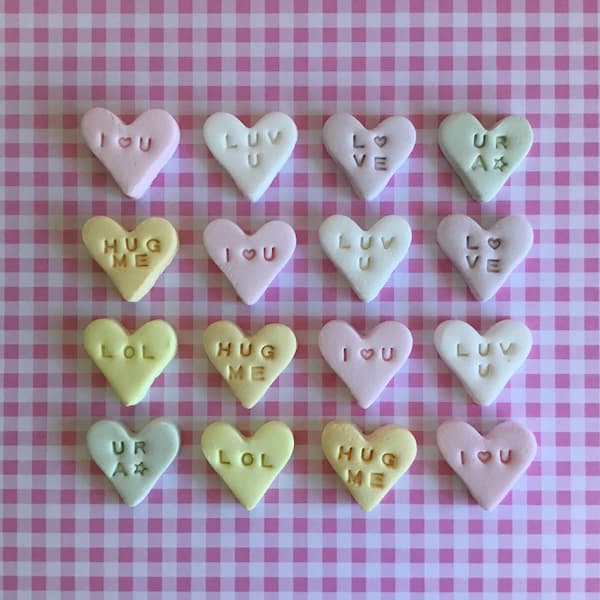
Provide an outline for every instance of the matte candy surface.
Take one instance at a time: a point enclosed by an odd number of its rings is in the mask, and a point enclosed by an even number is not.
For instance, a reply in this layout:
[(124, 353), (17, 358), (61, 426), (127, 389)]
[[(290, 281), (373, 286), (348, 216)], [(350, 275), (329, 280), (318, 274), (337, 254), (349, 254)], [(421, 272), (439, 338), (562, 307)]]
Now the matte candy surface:
[(527, 469), (535, 457), (537, 449), (537, 443), (533, 434), (517, 422), (506, 421), (496, 426), (487, 435), (482, 436), (469, 424), (458, 421), (447, 421), (437, 429), (437, 443), (441, 453), (450, 466), (464, 482), (474, 499), (486, 510), (493, 510), (504, 498)]
[(86, 144), (111, 174), (125, 195), (134, 198), (139, 198), (145, 193), (159, 173), (175, 152), (180, 141), (180, 129), (174, 118), (164, 110), (154, 109), (142, 113), (133, 123), (126, 125), (113, 113), (103, 108), (94, 108), (85, 113), (81, 122), (81, 131)]
[(84, 332), (84, 346), (90, 357), (105, 376), (114, 391), (125, 406), (132, 406), (138, 403), (145, 397), (154, 381), (162, 372), (175, 355), (177, 348), (177, 335), (169, 323), (161, 320), (154, 320), (146, 323), (131, 334), (119, 323), (111, 319), (98, 319), (89, 323)]
[(383, 498), (400, 477), (406, 472), (415, 459), (417, 450), (416, 440), (410, 431), (394, 425), (385, 425), (366, 436), (351, 423), (339, 421), (331, 421), (324, 428), (322, 434), (322, 449), (327, 459), (359, 505), (367, 512), (373, 509)]
[(107, 217), (99, 216), (90, 218), (85, 224), (82, 231), (83, 242), (92, 256), (106, 273), (125, 300), (132, 302), (137, 302), (146, 295), (176, 255), (178, 247), (178, 239), (177, 232), (167, 220), (160, 218), (151, 218), (142, 222), (131, 232), (127, 231), (117, 222)]
[(175, 425), (163, 419), (157, 419), (147, 424), (139, 433), (133, 433), (118, 422), (106, 420), (95, 422), (87, 432), (87, 447), (92, 458), (110, 481), (126, 504), (132, 507), (140, 503), (152, 489), (161, 475), (169, 466), (179, 451), (180, 443), (179, 431)]
[(284, 221), (271, 221), (265, 224), (252, 235), (247, 235), (234, 223), (225, 219), (218, 219), (208, 224), (204, 231), (203, 238), (204, 245), (209, 255), (229, 280), (243, 302), (249, 305), (256, 303), (262, 296), (273, 280), (289, 261), (296, 247), (296, 235), (291, 226)]
[(514, 320), (506, 320), (498, 322), (481, 335), (467, 323), (457, 320), (449, 320), (439, 324), (435, 331), (434, 343), (441, 358), (460, 380), (469, 394), (476, 403), (486, 406), (492, 403), (500, 393), (515, 372), (521, 367), (532, 347), (532, 338), (530, 330), (522, 322)]
[(463, 277), (476, 299), (485, 301), (494, 296), (512, 272), (526, 256), (533, 244), (533, 231), (527, 220), (520, 216), (508, 216), (498, 221), (487, 230), (482, 229), (479, 224), (466, 215), (451, 215), (444, 218), (438, 227), (437, 236), (438, 243), (443, 251)]
[(275, 479), (291, 458), (294, 447), (294, 437), (289, 427), (282, 422), (272, 421), (262, 425), (251, 437), (245, 437), (230, 425), (220, 422), (210, 424), (203, 433), (201, 442), (202, 450), (207, 460), (240, 502), (248, 510), (252, 510), (261, 500)]

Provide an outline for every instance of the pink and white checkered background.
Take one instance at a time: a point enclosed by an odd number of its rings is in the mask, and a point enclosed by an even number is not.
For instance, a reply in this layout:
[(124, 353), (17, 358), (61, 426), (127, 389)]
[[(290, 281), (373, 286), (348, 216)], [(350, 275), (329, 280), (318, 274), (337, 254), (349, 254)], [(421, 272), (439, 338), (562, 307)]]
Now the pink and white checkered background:
[[(0, 53), (1, 353), (1, 474), (2, 598), (286, 598), (291, 597), (450, 598), (598, 598), (600, 594), (599, 203), (599, 4), (597, 0), (496, 2), (448, 0), (442, 2), (275, 0), (206, 2), (157, 0), (148, 13), (126, 0), (34, 0), (2, 0)], [(435, 428), (447, 417), (463, 418), (484, 431), (507, 417), (522, 421), (536, 434), (540, 447), (536, 462), (496, 512), (484, 513), (441, 459), (435, 444)], [(81, 115), (91, 106), (103, 106), (128, 119), (150, 107), (164, 107), (180, 121), (181, 147), (143, 199), (127, 200), (83, 144), (77, 128)], [(446, 113), (472, 111), (489, 126), (505, 114), (525, 114), (535, 130), (535, 144), (524, 164), (491, 204), (479, 205), (470, 199), (436, 146), (437, 125)], [(420, 444), (417, 461), (377, 509), (365, 515), (321, 456), (320, 430), (332, 418), (351, 420), (368, 430), (390, 421), (411, 428)], [(533, 332), (535, 349), (494, 405), (485, 409), (473, 404), (437, 356), (432, 341), (436, 324), (452, 316), (484, 329), (501, 318), (522, 318)], [(484, 304), (474, 301), (434, 241), (438, 221), (449, 213), (468, 213), (488, 225), (501, 215), (525, 213), (536, 231), (533, 251), (495, 298)], [(147, 298), (136, 304), (125, 304), (80, 243), (81, 224), (94, 214), (111, 216), (130, 226), (150, 215), (166, 216), (180, 232), (181, 252)], [(299, 127), (299, 142), (292, 157), (262, 200), (253, 205), (242, 198), (203, 144), (201, 129), (206, 116), (223, 109), (249, 122), (274, 109), (291, 114)], [(130, 409), (122, 407), (82, 348), (82, 331), (91, 318), (114, 317), (132, 329), (151, 318), (166, 318), (178, 331), (181, 350), (142, 404)], [(160, 415), (174, 420), (182, 430), (182, 452), (144, 503), (133, 510), (124, 505), (85, 451), (85, 433), (93, 421), (111, 417), (135, 428)], [(297, 446), (291, 462), (253, 513), (242, 508), (202, 458), (199, 441), (206, 423), (222, 419), (248, 431), (269, 419), (282, 419), (294, 429)], [(263, 401), (249, 413), (237, 404), (202, 352), (201, 335), (208, 322), (228, 318), (251, 331), (276, 320), (292, 326), (300, 342), (297, 356)], [(321, 126), (336, 111), (350, 111), (371, 126), (393, 113), (410, 117), (419, 137), (413, 155), (376, 202), (359, 202), (321, 144)], [(320, 326), (335, 316), (365, 330), (390, 317), (406, 323), (416, 344), (409, 361), (377, 403), (365, 413), (321, 359), (316, 342)], [(410, 252), (376, 302), (361, 304), (322, 254), (316, 233), (323, 218), (336, 212), (351, 216), (366, 228), (387, 213), (406, 216), (415, 234)], [(243, 306), (201, 246), (202, 230), (212, 218), (224, 216), (251, 230), (276, 217), (291, 222), (300, 242), (294, 258), (262, 301), (252, 307)]]

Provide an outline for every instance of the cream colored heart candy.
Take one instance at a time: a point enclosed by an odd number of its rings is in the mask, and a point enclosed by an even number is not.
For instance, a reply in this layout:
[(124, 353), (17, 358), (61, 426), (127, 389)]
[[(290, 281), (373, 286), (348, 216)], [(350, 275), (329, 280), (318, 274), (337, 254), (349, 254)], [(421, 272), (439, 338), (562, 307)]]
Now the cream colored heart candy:
[(178, 236), (172, 225), (167, 220), (160, 218), (151, 218), (142, 222), (131, 232), (124, 229), (119, 223), (105, 216), (96, 216), (88, 220), (83, 227), (82, 236), (84, 244), (94, 259), (107, 274), (124, 299), (131, 302), (137, 302), (149, 292), (159, 277), (172, 261), (178, 251)]
[(415, 438), (409, 430), (393, 425), (384, 425), (368, 435), (363, 435), (353, 423), (339, 421), (331, 421), (324, 428), (322, 434), (322, 449), (328, 461), (360, 506), (367, 512), (373, 509), (384, 497), (396, 482), (409, 468), (416, 458), (417, 446)]
[(251, 510), (259, 503), (278, 475), (288, 462), (294, 449), (294, 437), (289, 427), (282, 422), (272, 421), (264, 424), (250, 437), (243, 436), (237, 429), (223, 422), (212, 423), (205, 430), (201, 439), (202, 450), (207, 460), (240, 502), (247, 510)]
[(219, 321), (211, 324), (205, 331), (203, 338), (204, 347), (209, 359), (225, 380), (235, 396), (245, 408), (250, 409), (258, 402), (293, 358), (297, 348), (296, 337), (291, 329), (281, 324), (269, 324), (258, 331), (255, 335), (248, 337), (233, 323), (228, 321)]
[(180, 437), (177, 427), (167, 420), (157, 419), (147, 424), (139, 433), (133, 433), (118, 422), (105, 420), (94, 423), (87, 433), (87, 446), (92, 458), (113, 485), (126, 504), (133, 507), (140, 503), (150, 492), (159, 478), (172, 462), (179, 451)]
[(154, 381), (162, 372), (175, 355), (177, 348), (177, 336), (170, 324), (161, 320), (154, 320), (146, 323), (131, 334), (119, 323), (111, 319), (98, 319), (91, 322), (84, 331), (84, 346), (90, 357), (106, 378), (116, 394), (125, 406), (132, 406), (138, 403), (145, 397)]

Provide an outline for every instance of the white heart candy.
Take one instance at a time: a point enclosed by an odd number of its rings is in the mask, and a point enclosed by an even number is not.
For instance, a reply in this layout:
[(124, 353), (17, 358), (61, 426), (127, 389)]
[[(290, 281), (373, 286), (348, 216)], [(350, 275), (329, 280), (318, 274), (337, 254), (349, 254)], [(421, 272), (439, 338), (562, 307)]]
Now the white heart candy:
[(412, 238), (410, 226), (403, 218), (393, 215), (384, 217), (365, 232), (351, 218), (341, 215), (334, 215), (327, 218), (322, 224), (319, 230), (320, 243), (326, 255), (346, 277), (357, 295), (365, 302), (369, 302), (377, 296), (407, 252)]
[(132, 507), (140, 503), (149, 493), (158, 479), (171, 463), (179, 451), (180, 443), (179, 431), (175, 425), (163, 419), (157, 419), (147, 424), (138, 434), (130, 431), (118, 422), (105, 420), (94, 423), (87, 433), (87, 446), (92, 458), (110, 481), (126, 504)]
[(439, 126), (439, 144), (442, 151), (472, 197), (477, 201), (486, 202), (494, 197), (530, 150), (533, 140), (533, 133), (530, 125), (524, 117), (509, 116), (499, 122), (488, 132), (471, 113), (456, 113), (445, 118)]
[(460, 380), (475, 402), (484, 406), (490, 405), (496, 398), (516, 371), (520, 368), (531, 350), (532, 344), (531, 332), (522, 322), (514, 320), (504, 320), (496, 323), (482, 335), (465, 322), (457, 320), (448, 320), (440, 324), (436, 329), (434, 337), (434, 344), (441, 358)]
[(203, 128), (203, 133), (206, 144), (216, 159), (230, 175), (241, 192), (252, 201), (256, 201), (263, 195), (292, 153), (297, 140), (297, 129), (293, 120), (287, 115), (278, 112), (265, 115), (252, 127), (248, 128), (232, 114), (219, 112), (208, 117)]

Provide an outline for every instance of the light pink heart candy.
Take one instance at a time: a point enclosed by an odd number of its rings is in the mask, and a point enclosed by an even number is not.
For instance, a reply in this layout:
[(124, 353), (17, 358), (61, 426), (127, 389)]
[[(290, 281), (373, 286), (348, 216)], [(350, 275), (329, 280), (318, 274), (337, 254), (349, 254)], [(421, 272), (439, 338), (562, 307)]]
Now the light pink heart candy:
[(204, 231), (203, 241), (209, 255), (229, 280), (243, 302), (249, 305), (256, 303), (277, 275), (289, 261), (296, 247), (296, 236), (294, 230), (288, 223), (281, 221), (271, 221), (265, 224), (253, 235), (247, 235), (234, 223), (225, 219), (218, 219), (208, 224)]
[(395, 172), (405, 161), (413, 150), (416, 139), (415, 129), (411, 122), (404, 117), (395, 116), (384, 120), (373, 130), (367, 130), (352, 114), (338, 113), (329, 118), (323, 127), (323, 140), (328, 153), (345, 172), (355, 192), (365, 200), (371, 200), (381, 193)]
[(393, 321), (382, 322), (369, 332), (365, 337), (361, 337), (349, 324), (343, 321), (330, 321), (321, 329), (319, 337), (319, 348), (325, 360), (347, 386), (361, 407), (366, 409), (375, 401), (392, 378), (407, 360), (412, 348), (413, 340), (409, 329), (401, 323)]
[(533, 231), (527, 220), (521, 216), (508, 216), (498, 221), (486, 231), (476, 222), (466, 215), (451, 215), (444, 218), (439, 224), (437, 234), (438, 244), (460, 273), (476, 298), (482, 302), (494, 296), (518, 264), (523, 261), (531, 248), (533, 241)]
[(94, 108), (85, 113), (81, 122), (81, 130), (86, 144), (111, 174), (125, 195), (134, 198), (139, 198), (146, 192), (160, 171), (172, 156), (177, 148), (180, 138), (180, 129), (174, 118), (166, 111), (159, 109), (148, 110), (140, 115), (133, 123), (126, 125), (114, 113), (102, 108)]
[(533, 434), (515, 421), (506, 421), (493, 428), (486, 436), (482, 436), (468, 423), (457, 421), (446, 421), (437, 429), (437, 443), (443, 457), (464, 482), (474, 499), (486, 510), (492, 510), (501, 502), (534, 459), (537, 449), (537, 443)]

